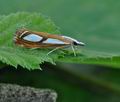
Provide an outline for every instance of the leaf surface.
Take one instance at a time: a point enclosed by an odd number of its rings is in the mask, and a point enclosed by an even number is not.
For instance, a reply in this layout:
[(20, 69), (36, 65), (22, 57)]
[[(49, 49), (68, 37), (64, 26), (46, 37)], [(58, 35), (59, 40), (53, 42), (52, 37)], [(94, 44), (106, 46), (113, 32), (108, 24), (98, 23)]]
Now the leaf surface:
[[(19, 65), (26, 68), (31, 69), (35, 69), (39, 68), (39, 64), (43, 64), (41, 63), (48, 62), (53, 63), (57, 61), (62, 62), (80, 63), (85, 64), (97, 64), (111, 66), (118, 68), (119, 68), (120, 64), (120, 52), (118, 51), (119, 49), (116, 44), (118, 41), (117, 39), (115, 42), (115, 39), (111, 40), (109, 45), (103, 44), (106, 43), (110, 40), (110, 37), (108, 40), (107, 38), (102, 40), (101, 44), (98, 43), (100, 40), (98, 35), (95, 35), (97, 40), (96, 40), (92, 38), (90, 43), (90, 39), (93, 35), (89, 36), (83, 35), (81, 35), (81, 39), (84, 39), (86, 42), (86, 46), (84, 47), (78, 47), (76, 50), (77, 56), (74, 56), (73, 51), (72, 53), (71, 47), (67, 49), (63, 50), (61, 49), (57, 51), (56, 51), (48, 56), (47, 57), (47, 53), (52, 49), (35, 49), (33, 50), (16, 46), (13, 41), (13, 39), (16, 29), (25, 28), (36, 31), (45, 32), (47, 32), (53, 34), (58, 34), (60, 33), (58, 29), (55, 25), (49, 18), (45, 17), (40, 14), (36, 13), (29, 13), (23, 12), (19, 13), (11, 14), (7, 16), (1, 16), (0, 19), (1, 19), (0, 26), (0, 47), (1, 45), (0, 54), (0, 58), (1, 62), (5, 63), (12, 66), (16, 67)], [(78, 35), (72, 34), (74, 35), (67, 35), (74, 38), (78, 37), (79, 39), (79, 33)], [(112, 48), (109, 52), (110, 46), (110, 45), (114, 47), (114, 51), (110, 51), (112, 50)], [(95, 46), (91, 45), (95, 42)], [(100, 47), (102, 47), (105, 49), (101, 49), (100, 51)], [(85, 38), (85, 36), (86, 37), (86, 41)]]
[(13, 40), (16, 29), (27, 28), (33, 30), (31, 29), (38, 31), (42, 31), (50, 33), (59, 33), (58, 29), (57, 28), (51, 20), (46, 17), (42, 16), (41, 14), (33, 13), (34, 14), (28, 13), (23, 12), (21, 13), (11, 14), (7, 16), (3, 17), (1, 17), (0, 27), (0, 59), (2, 63), (7, 63), (5, 64), (11, 65), (15, 67), (17, 67), (19, 65), (25, 68), (32, 69), (38, 69), (40, 68), (39, 64), (43, 64), (41, 63), (46, 62), (54, 63), (51, 57), (47, 56), (47, 52), (49, 52), (45, 49), (46, 50), (41, 49), (35, 50), (19, 47), (20, 46), (15, 45)]

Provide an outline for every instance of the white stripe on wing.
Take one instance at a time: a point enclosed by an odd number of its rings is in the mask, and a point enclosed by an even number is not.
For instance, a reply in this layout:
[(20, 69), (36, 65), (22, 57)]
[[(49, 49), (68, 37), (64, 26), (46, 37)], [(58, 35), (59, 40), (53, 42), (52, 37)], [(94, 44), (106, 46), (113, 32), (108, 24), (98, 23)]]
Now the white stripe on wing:
[(48, 39), (42, 42), (42, 43), (51, 44), (66, 44), (66, 43), (57, 39), (49, 38)]
[(28, 35), (22, 38), (25, 40), (33, 42), (38, 42), (42, 40), (44, 38), (34, 34), (29, 34), (31, 35)]

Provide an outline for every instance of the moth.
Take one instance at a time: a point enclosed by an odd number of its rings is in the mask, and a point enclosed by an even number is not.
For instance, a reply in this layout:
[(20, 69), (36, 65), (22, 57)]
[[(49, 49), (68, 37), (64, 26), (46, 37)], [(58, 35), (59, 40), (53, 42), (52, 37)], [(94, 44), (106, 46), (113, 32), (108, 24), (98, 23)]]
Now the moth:
[(55, 48), (49, 52), (48, 51), (48, 55), (54, 51), (60, 48), (69, 47), (71, 46), (72, 49), (75, 56), (76, 56), (76, 55), (75, 51), (74, 46), (78, 46), (78, 45), (82, 46), (86, 45), (82, 42), (78, 41), (77, 40), (67, 36), (63, 36), (59, 35), (51, 34), (45, 32), (41, 32), (33, 31), (26, 29), (20, 29), (16, 31), (14, 39), (15, 44), (19, 45), (26, 48), (33, 48), (31, 49), (38, 48), (52, 48), (50, 47)]

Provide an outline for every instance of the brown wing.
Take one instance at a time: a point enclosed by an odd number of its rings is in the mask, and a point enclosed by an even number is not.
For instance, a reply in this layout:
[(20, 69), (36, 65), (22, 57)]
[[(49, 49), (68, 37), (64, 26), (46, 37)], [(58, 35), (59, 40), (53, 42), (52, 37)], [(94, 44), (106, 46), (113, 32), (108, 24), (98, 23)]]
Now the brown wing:
[(69, 44), (46, 44), (39, 42), (34, 42), (26, 41), (21, 39), (17, 39), (15, 42), (15, 44), (28, 48), (44, 48), (55, 47), (59, 47), (62, 46), (60, 47), (65, 46)]
[[(19, 45), (29, 48), (44, 48), (53, 47), (57, 47), (69, 45), (71, 44), (71, 41), (64, 39), (62, 36), (50, 34), (44, 32), (40, 32), (32, 31), (24, 29), (21, 29), (17, 31), (16, 34), (15, 39), (14, 40), (17, 45)], [(34, 42), (25, 40), (23, 39), (26, 35), (27, 36), (31, 34), (34, 34), (39, 36), (43, 38), (43, 39), (38, 42)], [(52, 44), (50, 43), (44, 43), (44, 41), (46, 41), (48, 39), (50, 39), (48, 38), (55, 39), (59, 40), (65, 43), (61, 44), (53, 43)]]

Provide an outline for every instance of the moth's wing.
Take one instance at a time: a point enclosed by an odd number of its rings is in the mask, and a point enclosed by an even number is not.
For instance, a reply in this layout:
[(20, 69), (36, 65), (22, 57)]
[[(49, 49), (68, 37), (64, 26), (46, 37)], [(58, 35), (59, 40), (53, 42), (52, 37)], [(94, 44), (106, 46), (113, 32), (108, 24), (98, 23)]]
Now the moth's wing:
[(25, 39), (23, 40), (34, 42), (38, 42), (42, 40), (44, 38), (40, 36), (35, 34), (30, 34), (22, 38)]
[(41, 43), (45, 44), (66, 44), (66, 42), (56, 39), (50, 38), (47, 39)]

